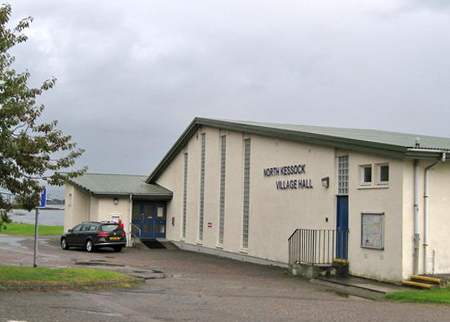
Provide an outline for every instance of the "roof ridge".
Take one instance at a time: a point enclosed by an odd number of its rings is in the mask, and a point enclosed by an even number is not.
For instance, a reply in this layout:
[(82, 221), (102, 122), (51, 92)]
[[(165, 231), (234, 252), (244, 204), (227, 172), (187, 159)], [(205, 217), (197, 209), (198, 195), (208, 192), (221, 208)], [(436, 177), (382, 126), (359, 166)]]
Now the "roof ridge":
[(142, 177), (142, 176), (146, 177), (148, 175), (142, 174), (129, 174), (111, 173), (103, 173), (91, 172), (87, 172), (82, 175), (96, 175), (113, 176), (127, 176)]
[(235, 123), (244, 124), (250, 124), (263, 127), (274, 126), (281, 127), (285, 126), (300, 127), (307, 127), (319, 129), (328, 129), (343, 130), (366, 131), (371, 131), (375, 132), (384, 133), (404, 135), (418, 136), (419, 138), (424, 137), (428, 138), (449, 139), (448, 137), (425, 134), (406, 132), (402, 132), (390, 130), (384, 130), (373, 128), (344, 127), (335, 126), (313, 125), (309, 124), (287, 123), (265, 122), (256, 121), (236, 120), (229, 119), (211, 118), (206, 118), (200, 117), (195, 119), (199, 121), (204, 120), (209, 120), (214, 121)]

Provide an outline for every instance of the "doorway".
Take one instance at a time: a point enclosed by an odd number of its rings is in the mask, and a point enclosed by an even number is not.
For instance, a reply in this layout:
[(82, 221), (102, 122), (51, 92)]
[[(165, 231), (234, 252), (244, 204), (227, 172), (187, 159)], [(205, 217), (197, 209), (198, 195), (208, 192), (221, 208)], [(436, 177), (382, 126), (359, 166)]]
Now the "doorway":
[(336, 232), (336, 258), (348, 260), (348, 196), (337, 196), (337, 209)]
[(145, 239), (162, 238), (166, 238), (166, 203), (164, 202), (153, 201), (143, 200), (133, 200), (132, 219), (132, 223), (138, 230), (137, 235), (141, 238)]

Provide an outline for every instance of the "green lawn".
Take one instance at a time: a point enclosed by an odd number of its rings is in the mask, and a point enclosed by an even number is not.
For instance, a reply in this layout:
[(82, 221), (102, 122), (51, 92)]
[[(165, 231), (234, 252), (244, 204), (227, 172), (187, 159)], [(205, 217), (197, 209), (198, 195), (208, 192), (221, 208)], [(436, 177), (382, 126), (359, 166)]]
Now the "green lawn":
[(103, 285), (92, 286), (95, 287), (111, 287), (105, 284), (107, 282), (111, 282), (118, 283), (114, 286), (126, 287), (134, 284), (126, 281), (135, 280), (135, 278), (119, 273), (105, 270), (89, 269), (67, 268), (49, 268), (39, 267), (7, 266), (0, 265), (0, 289), (8, 289), (8, 285), (12, 285), (20, 289), (32, 285), (36, 287), (44, 285), (61, 285), (68, 288), (86, 287), (87, 284), (99, 283), (103, 283)]
[(437, 303), (450, 304), (450, 288), (443, 288), (441, 289), (424, 290), (410, 291), (400, 292), (387, 294), (386, 297), (387, 299), (406, 302), (410, 302), (433, 303)]
[[(33, 236), (35, 233), (35, 224), (16, 223), (12, 222), (14, 223), (6, 224), (6, 229), (0, 229), (0, 234), (16, 235), (27, 236)], [(49, 226), (39, 225), (39, 235), (59, 235), (63, 233), (63, 226)]]
[(130, 280), (132, 277), (112, 271), (91, 269), (63, 268), (28, 267), (20, 266), (6, 266), (0, 265), (0, 282), (11, 281), (44, 282), (58, 283), (62, 282), (67, 283), (90, 283), (100, 281), (121, 281)]

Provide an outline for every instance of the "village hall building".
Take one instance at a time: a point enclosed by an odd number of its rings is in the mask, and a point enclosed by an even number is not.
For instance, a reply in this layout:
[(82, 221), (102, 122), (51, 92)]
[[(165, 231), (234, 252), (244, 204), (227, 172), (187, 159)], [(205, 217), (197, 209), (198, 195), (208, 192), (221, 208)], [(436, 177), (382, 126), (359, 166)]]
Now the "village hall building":
[(295, 263), (326, 266), (337, 259), (347, 261), (351, 275), (386, 281), (398, 282), (416, 274), (450, 273), (450, 163), (445, 161), (450, 150), (450, 139), (381, 131), (195, 118), (152, 172), (146, 176), (103, 174), (85, 174), (66, 183), (65, 231), (83, 221), (123, 220), (131, 244), (133, 238), (167, 240), (186, 250), (197, 251), (249, 261), (284, 266)]

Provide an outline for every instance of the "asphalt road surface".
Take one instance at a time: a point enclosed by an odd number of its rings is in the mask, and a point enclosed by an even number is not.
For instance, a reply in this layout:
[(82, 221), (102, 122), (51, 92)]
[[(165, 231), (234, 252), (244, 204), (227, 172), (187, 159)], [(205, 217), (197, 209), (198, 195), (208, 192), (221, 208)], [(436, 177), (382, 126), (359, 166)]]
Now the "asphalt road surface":
[[(207, 255), (174, 250), (148, 250), (126, 249), (121, 253), (105, 250), (93, 253), (77, 250), (64, 251), (59, 248), (58, 238), (52, 237), (41, 240), (38, 266), (68, 266), (112, 269), (147, 278), (145, 285), (134, 288), (97, 291), (0, 292), (0, 322), (15, 321), (83, 321), (87, 322), (144, 321), (351, 321), (450, 321), (450, 306), (438, 305), (406, 304), (382, 301), (374, 301), (337, 294), (325, 286), (311, 283), (288, 275), (284, 269), (239, 262)], [(2, 235), (0, 239), (0, 256), (2, 264), (32, 265), (32, 238), (18, 237), (6, 237)]]

